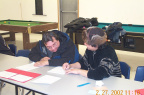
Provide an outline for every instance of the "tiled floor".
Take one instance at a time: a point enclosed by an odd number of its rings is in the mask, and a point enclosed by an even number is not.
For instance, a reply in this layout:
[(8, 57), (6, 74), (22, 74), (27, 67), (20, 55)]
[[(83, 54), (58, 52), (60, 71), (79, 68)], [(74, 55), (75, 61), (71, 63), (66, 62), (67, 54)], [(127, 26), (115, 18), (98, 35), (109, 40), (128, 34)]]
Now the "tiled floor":
[[(144, 54), (138, 53), (129, 52), (116, 50), (118, 56), (120, 61), (122, 61), (126, 62), (130, 65), (131, 69), (130, 78), (132, 80), (134, 80), (136, 67), (140, 65), (143, 65), (144, 61)], [(16, 36), (16, 41), (9, 41), (6, 43), (12, 43), (16, 45), (17, 46), (17, 50), (23, 49), (22, 39), (22, 35), (21, 33), (17, 33)], [(5, 84), (7, 85), (3, 88), (2, 93), (2, 95), (14, 95), (14, 86), (9, 84)], [(40, 40), (41, 40), (42, 36), (41, 34), (30, 34), (30, 38), (31, 40), (29, 41), (34, 42)], [(79, 50), (80, 54), (81, 54), (83, 55), (86, 48), (85, 46), (81, 45), (79, 45)], [(38, 93), (37, 95), (39, 95)]]

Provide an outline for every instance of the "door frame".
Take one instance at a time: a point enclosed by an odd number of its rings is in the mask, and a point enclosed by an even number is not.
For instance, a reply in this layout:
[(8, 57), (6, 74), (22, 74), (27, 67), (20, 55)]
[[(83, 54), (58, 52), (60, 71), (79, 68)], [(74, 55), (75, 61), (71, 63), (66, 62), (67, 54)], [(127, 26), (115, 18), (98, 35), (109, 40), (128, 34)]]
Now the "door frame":
[[(60, 19), (60, 0), (57, 0), (57, 4), (58, 8), (57, 6), (58, 10), (58, 30), (60, 30), (60, 24), (61, 26), (60, 22), (61, 24)], [(79, 16), (79, 0), (77, 0), (77, 19)]]

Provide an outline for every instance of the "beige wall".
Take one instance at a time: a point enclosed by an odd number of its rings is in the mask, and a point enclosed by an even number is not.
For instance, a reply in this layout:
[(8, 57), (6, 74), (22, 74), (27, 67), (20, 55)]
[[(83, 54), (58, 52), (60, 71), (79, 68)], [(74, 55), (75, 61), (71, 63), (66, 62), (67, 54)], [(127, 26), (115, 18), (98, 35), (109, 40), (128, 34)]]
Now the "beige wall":
[[(144, 19), (144, 0), (79, 0), (79, 16), (82, 17), (88, 18), (97, 17), (99, 22), (106, 22), (110, 23), (117, 22), (121, 22), (124, 24), (139, 24), (143, 25)], [(35, 0), (0, 0), (0, 20), (7, 19), (27, 20), (46, 21), (58, 22), (57, 1), (58, 0), (43, 0), (43, 7), (44, 11), (42, 12), (47, 16), (32, 15), (35, 14)]]
[(118, 22), (122, 22), (124, 24), (137, 24), (144, 25), (144, 0), (79, 0), (79, 16), (82, 17), (89, 18), (93, 17), (97, 17), (99, 22), (105, 22), (109, 23)]
[(35, 14), (35, 0), (0, 0), (0, 20), (8, 19), (21, 20), (27, 20), (42, 21), (54, 22), (58, 22), (57, 5), (57, 0), (43, 0), (43, 14), (47, 16), (36, 15), (32, 15)]

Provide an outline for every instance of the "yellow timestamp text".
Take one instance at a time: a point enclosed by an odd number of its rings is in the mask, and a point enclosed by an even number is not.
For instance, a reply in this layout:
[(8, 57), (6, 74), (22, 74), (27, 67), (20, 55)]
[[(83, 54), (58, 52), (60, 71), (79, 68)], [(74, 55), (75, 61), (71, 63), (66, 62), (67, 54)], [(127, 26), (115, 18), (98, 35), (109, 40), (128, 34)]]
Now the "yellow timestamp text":
[(141, 95), (140, 92), (140, 90), (109, 90), (111, 91), (105, 90), (96, 90), (96, 95)]

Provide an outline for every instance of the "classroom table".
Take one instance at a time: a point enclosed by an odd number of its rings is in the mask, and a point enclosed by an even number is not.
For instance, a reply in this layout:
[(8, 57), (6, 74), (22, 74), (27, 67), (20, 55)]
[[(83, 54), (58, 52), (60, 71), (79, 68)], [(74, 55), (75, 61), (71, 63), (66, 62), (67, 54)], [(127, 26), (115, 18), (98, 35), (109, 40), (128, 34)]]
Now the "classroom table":
[[(128, 24), (122, 24), (122, 28), (126, 30), (126, 34), (125, 36), (120, 38), (121, 42), (122, 43), (118, 43), (108, 42), (108, 44), (109, 44), (114, 48), (119, 50), (130, 51), (144, 53), (144, 43), (143, 45), (144, 41), (144, 25), (140, 25)], [(75, 30), (73, 34), (70, 34), (71, 39), (73, 40), (76, 45), (80, 44), (83, 45), (82, 36), (81, 38), (82, 33), (80, 32), (75, 32)], [(111, 23), (102, 23), (100, 22), (98, 26), (95, 26), (101, 28), (102, 28), (108, 25), (113, 24)]]
[(35, 43), (37, 42), (30, 43), (30, 39), (29, 34), (32, 33), (38, 33), (47, 31), (53, 29), (57, 29), (58, 27), (58, 23), (54, 22), (49, 22), (33, 21), (17, 20), (0, 20), (0, 30), (7, 31), (9, 31), (10, 35), (10, 40), (14, 41), (15, 39), (15, 33), (19, 33), (19, 32), (23, 34), (23, 48), (26, 49), (30, 49), (37, 44)]
[[(29, 71), (37, 73), (42, 74), (42, 75), (36, 78), (25, 83), (22, 83), (15, 81), (3, 78), (0, 78), (0, 80), (26, 89), (42, 94), (47, 95), (94, 95), (87, 92), (94, 89), (92, 88), (97, 86), (95, 84), (96, 82), (96, 80), (86, 78), (80, 75), (71, 74), (65, 75), (56, 74), (47, 72), (47, 71), (52, 69), (55, 67), (51, 66), (46, 66), (35, 69)], [(121, 95), (129, 95), (131, 94), (126, 94), (126, 91), (144, 88), (144, 83), (127, 79), (115, 77), (110, 77), (102, 80), (102, 81), (104, 84), (103, 86), (107, 87), (107, 90), (104, 90), (103, 94), (93, 94), (96, 95), (119, 95), (113, 92), (121, 91)], [(17, 57), (1, 54), (0, 55), (0, 71), (3, 71), (10, 68), (15, 68), (15, 67), (30, 63), (29, 59), (27, 58), (21, 57)], [(61, 79), (50, 85), (48, 84), (44, 84), (34, 83), (30, 82), (42, 76), (44, 75), (50, 75), (58, 77), (62, 78)], [(78, 87), (76, 86), (87, 82), (91, 84), (89, 84), (81, 87)], [(99, 91), (100, 90), (96, 91), (99, 92)], [(17, 92), (16, 95), (18, 94)], [(137, 95), (139, 95), (138, 93)]]

